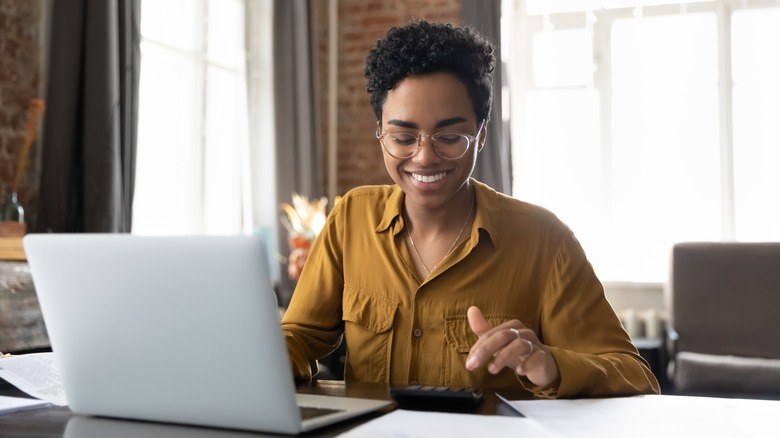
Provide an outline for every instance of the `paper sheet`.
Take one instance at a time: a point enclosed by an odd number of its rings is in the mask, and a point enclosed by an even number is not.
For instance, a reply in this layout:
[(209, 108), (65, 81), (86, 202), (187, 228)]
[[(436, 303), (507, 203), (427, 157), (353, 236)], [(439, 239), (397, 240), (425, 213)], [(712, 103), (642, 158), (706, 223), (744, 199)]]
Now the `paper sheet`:
[(20, 411), (42, 407), (50, 406), (51, 403), (41, 400), (17, 397), (0, 396), (0, 415)]
[(719, 436), (764, 437), (768, 431), (776, 429), (775, 418), (780, 410), (780, 401), (756, 400), (660, 395), (595, 399), (555, 400), (529, 400), (511, 401), (501, 398), (513, 408), (527, 417), (536, 420), (555, 436), (614, 437), (624, 438), (628, 435), (632, 437), (687, 436)]
[(396, 410), (357, 427), (339, 436), (345, 438), (389, 438), (466, 437), (470, 438), (481, 437), (489, 437), (493, 438), (526, 436), (541, 437), (550, 437), (537, 421), (521, 417), (476, 415), (402, 410)]
[(67, 406), (67, 400), (59, 371), (54, 360), (54, 353), (34, 353), (0, 358), (0, 377), (31, 396), (59, 406)]

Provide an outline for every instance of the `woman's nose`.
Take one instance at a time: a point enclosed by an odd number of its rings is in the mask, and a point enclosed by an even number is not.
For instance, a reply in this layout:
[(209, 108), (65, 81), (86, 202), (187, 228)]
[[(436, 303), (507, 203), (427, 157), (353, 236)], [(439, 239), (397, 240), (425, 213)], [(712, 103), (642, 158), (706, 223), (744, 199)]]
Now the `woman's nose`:
[(415, 161), (424, 163), (433, 162), (437, 162), (441, 159), (436, 152), (434, 146), (434, 142), (431, 136), (426, 135), (422, 135), (419, 142), (418, 147), (418, 151), (413, 158)]

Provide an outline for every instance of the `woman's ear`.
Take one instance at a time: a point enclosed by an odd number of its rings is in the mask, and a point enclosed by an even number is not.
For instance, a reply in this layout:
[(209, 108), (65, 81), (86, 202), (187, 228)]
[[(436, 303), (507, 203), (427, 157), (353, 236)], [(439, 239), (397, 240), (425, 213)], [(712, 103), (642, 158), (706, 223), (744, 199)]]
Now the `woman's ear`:
[(488, 127), (489, 123), (487, 120), (485, 120), (482, 127), (477, 140), (478, 144), (478, 150), (477, 148), (478, 154), (484, 148), (487, 136)]

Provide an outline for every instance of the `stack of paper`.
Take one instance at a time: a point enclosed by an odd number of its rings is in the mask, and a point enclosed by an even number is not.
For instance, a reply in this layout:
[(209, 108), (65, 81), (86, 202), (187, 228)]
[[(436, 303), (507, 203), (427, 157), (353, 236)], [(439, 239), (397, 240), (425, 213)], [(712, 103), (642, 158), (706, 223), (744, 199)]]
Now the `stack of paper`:
[(33, 397), (40, 399), (55, 405), (66, 406), (67, 400), (59, 371), (54, 360), (54, 353), (33, 353), (35, 354), (16, 355), (0, 358), (0, 377)]
[(0, 396), (0, 415), (14, 412), (44, 407), (52, 405), (46, 401), (34, 399), (17, 397)]

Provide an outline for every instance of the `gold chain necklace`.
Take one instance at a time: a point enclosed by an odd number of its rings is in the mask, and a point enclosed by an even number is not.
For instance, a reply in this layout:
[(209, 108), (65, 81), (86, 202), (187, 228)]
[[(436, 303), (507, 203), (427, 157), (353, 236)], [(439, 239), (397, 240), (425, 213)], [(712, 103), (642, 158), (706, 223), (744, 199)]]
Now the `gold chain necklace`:
[(447, 252), (437, 264), (433, 266), (433, 268), (429, 270), (425, 264), (419, 253), (417, 249), (411, 233), (410, 227), (407, 227), (407, 234), (412, 247), (414, 251), (422, 266), (426, 272), (426, 277), (430, 275), (431, 272), (435, 270), (438, 265), (451, 253), (457, 244), (460, 239), (465, 228), (471, 216), (475, 202), (474, 196), (472, 199), (472, 203), (470, 204), (470, 208), (465, 221), (462, 226), (456, 238)]

